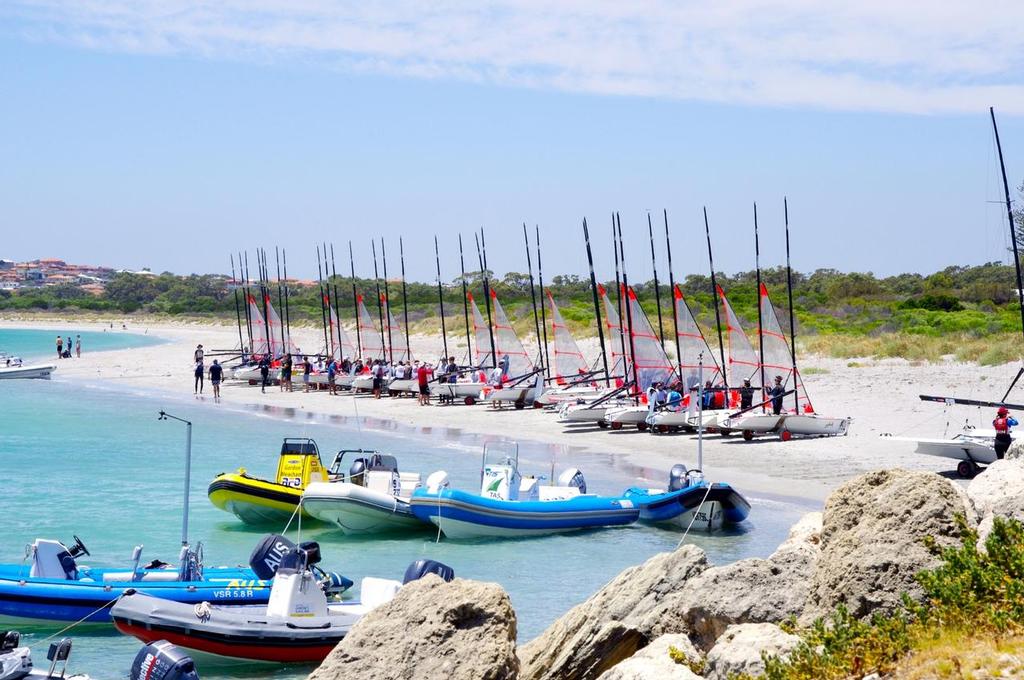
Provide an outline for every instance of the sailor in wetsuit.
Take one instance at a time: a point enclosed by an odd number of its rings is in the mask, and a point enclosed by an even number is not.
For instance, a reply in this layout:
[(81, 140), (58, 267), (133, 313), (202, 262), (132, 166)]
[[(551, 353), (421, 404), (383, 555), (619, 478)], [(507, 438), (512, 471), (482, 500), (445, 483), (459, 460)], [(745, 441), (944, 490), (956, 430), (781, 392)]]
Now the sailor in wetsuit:
[(1007, 407), (1000, 407), (997, 412), (997, 416), (993, 423), (993, 427), (996, 431), (994, 447), (998, 459), (1003, 459), (1012, 442), (1012, 438), (1010, 432), (1011, 427), (1018, 425), (1018, 421), (1010, 415)]

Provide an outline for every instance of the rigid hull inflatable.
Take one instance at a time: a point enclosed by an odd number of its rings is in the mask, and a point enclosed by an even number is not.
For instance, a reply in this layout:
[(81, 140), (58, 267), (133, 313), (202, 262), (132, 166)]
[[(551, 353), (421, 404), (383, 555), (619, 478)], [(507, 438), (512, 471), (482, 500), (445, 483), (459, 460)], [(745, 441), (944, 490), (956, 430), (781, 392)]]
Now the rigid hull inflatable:
[(727, 483), (708, 483), (699, 470), (687, 470), (683, 465), (676, 465), (671, 469), (668, 489), (650, 489), (635, 487), (628, 489), (623, 496), (632, 500), (640, 509), (640, 521), (657, 524), (669, 524), (687, 529), (714, 531), (726, 525), (739, 524), (748, 518), (751, 507), (749, 502), (737, 491)]

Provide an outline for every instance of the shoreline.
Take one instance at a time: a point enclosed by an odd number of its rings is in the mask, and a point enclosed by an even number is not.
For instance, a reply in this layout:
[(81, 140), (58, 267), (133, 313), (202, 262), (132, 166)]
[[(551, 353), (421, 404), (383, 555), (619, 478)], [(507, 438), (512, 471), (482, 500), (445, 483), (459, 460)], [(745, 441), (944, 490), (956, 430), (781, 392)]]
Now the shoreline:
[[(915, 365), (899, 359), (861, 363), (815, 357), (802, 357), (807, 388), (821, 412), (854, 417), (849, 436), (784, 442), (772, 438), (745, 442), (738, 437), (705, 436), (704, 447), (706, 474), (711, 481), (726, 481), (745, 493), (820, 505), (839, 484), (868, 470), (891, 467), (941, 472), (950, 470), (950, 462), (913, 453), (908, 445), (878, 440), (881, 433), (939, 436), (943, 422), (959, 422), (960, 416), (947, 416), (941, 406), (920, 402), (917, 395), (925, 392), (973, 395), (990, 383), (993, 389), (1011, 379), (1016, 366), (984, 367), (955, 363)], [(566, 426), (557, 422), (553, 414), (543, 411), (490, 410), (484, 406), (418, 406), (414, 399), (345, 395), (332, 397), (325, 392), (302, 393), (300, 381), (296, 392), (286, 393), (273, 388), (264, 395), (257, 388), (230, 382), (222, 386), (222, 404), (242, 410), (277, 407), (328, 419), (360, 417), (362, 428), (384, 430), (446, 427), (482, 437), (505, 436), (565, 447), (568, 456), (581, 451), (620, 456), (642, 482), (661, 486), (673, 464), (696, 465), (696, 438), (688, 435), (655, 435), (628, 430), (613, 432), (590, 426)], [(139, 332), (165, 340), (160, 344), (127, 350), (96, 351), (59, 365), (55, 380), (101, 382), (121, 390), (143, 390), (148, 393), (187, 399), (187, 389), (192, 386), (191, 355), (195, 345), (233, 347), (238, 343), (236, 326), (152, 323), (142, 328), (114, 329), (118, 332)], [(109, 328), (109, 324), (53, 321), (26, 322), (19, 320), (0, 320), (0, 328)], [(430, 356), (440, 354), (440, 338), (414, 335), (411, 343), (415, 354)], [(293, 334), (299, 346), (317, 347), (316, 329), (294, 329)], [(203, 401), (216, 409), (207, 385)], [(387, 428), (375, 427), (377, 421), (394, 424)], [(965, 409), (960, 415), (970, 415), (974, 409)]]

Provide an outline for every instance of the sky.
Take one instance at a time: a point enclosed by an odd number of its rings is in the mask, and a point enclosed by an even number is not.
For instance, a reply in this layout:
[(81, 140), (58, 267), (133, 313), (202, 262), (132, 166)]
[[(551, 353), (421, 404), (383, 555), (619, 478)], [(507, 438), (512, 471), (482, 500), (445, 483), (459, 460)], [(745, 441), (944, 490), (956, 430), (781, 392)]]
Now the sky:
[(352, 240), (357, 275), (372, 275), (371, 239), (385, 239), (390, 274), (398, 273), (398, 239), (402, 238), (409, 279), (434, 280), (433, 236), (439, 237), (443, 279), (458, 275), (458, 234), (463, 234), (468, 269), (477, 269), (473, 230), (485, 228), (489, 268), (498, 272), (526, 270), (522, 225), (540, 226), (545, 275), (587, 272), (581, 222), (591, 225), (599, 278), (611, 277), (610, 215), (620, 212), (630, 279), (646, 279), (651, 269), (647, 211), (654, 220), (660, 274), (665, 273), (663, 210), (668, 212), (676, 277), (708, 271), (702, 208), (707, 208), (717, 270), (731, 272), (754, 268), (753, 205), (758, 205), (762, 266), (784, 262), (782, 200), (788, 196), (794, 268), (805, 271), (823, 267), (885, 275), (1006, 259), (1007, 227), (988, 107), (996, 107), (1012, 190), (1024, 177), (1024, 2), (737, 0), (728, 3), (660, 2), (329, 2), (322, 0), (122, 1), (8, 0), (0, 5), (0, 257), (19, 260), (54, 256), (74, 262), (187, 273), (230, 272), (230, 253), (286, 247), (290, 275), (316, 277), (316, 243), (334, 243), (341, 273)]

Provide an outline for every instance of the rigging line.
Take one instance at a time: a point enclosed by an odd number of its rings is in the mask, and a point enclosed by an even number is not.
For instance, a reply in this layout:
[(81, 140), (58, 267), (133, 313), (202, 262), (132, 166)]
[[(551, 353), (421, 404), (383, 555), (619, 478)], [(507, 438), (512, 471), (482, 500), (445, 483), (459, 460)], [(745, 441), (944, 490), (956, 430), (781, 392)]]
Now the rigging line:
[[(85, 616), (53, 634), (27, 646), (30, 648), (34, 648), (47, 642), (83, 623), (92, 616), (110, 607), (121, 598), (121, 593), (118, 596), (107, 602)], [(71, 680), (70, 675), (68, 680)]]

